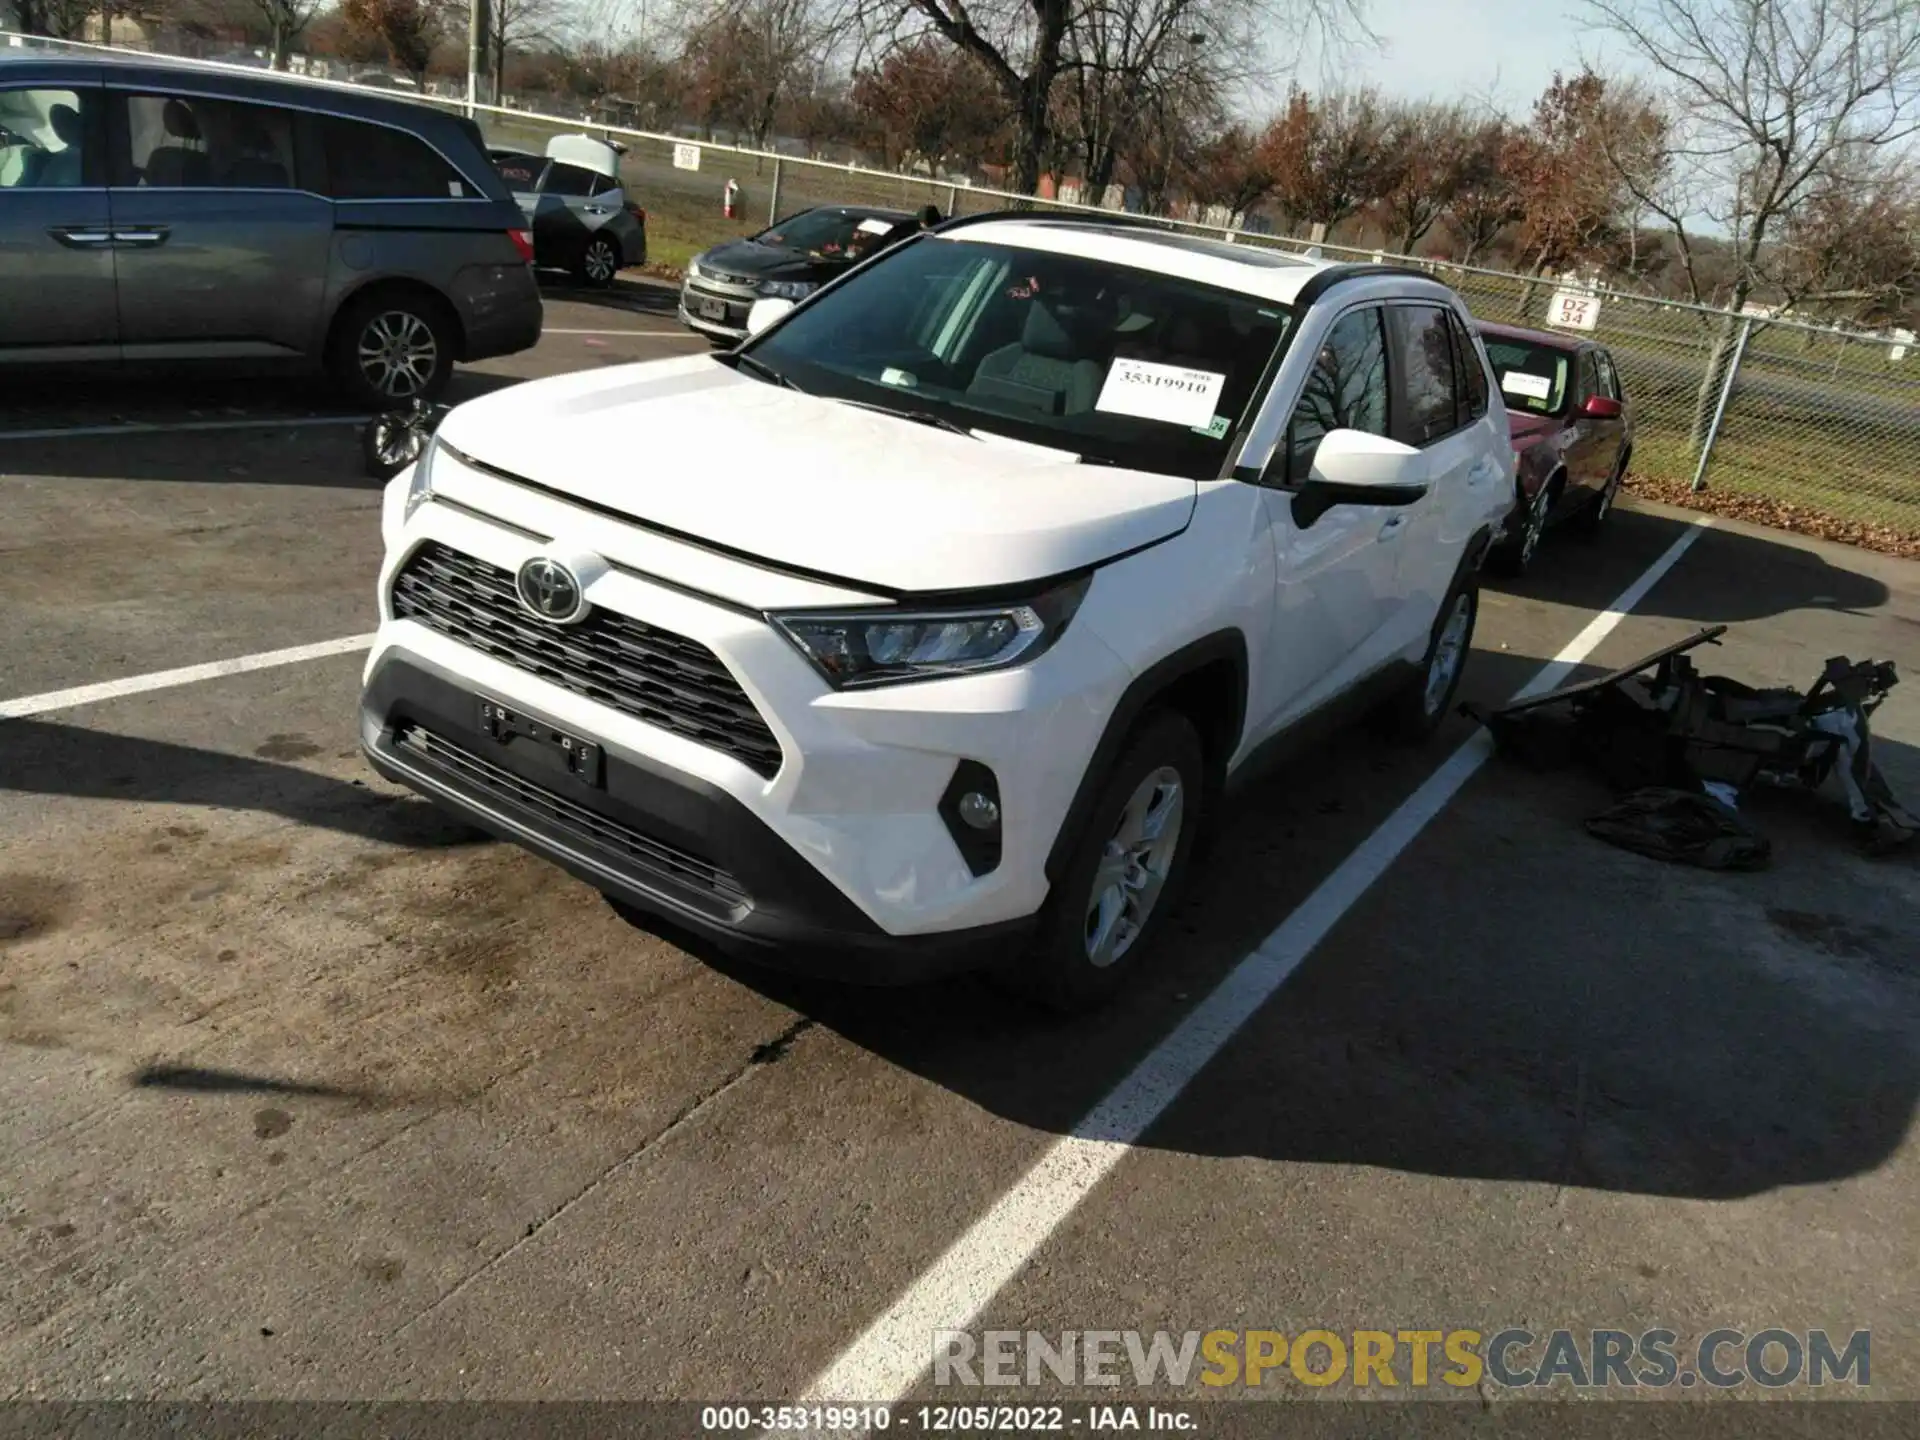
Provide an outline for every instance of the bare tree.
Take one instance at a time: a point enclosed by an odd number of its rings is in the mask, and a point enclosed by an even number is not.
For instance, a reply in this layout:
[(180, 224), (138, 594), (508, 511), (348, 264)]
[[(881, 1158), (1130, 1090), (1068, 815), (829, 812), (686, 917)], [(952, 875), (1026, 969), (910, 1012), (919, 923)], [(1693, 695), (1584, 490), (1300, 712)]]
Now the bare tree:
[(1877, 173), (1861, 173), (1856, 162), (1826, 180), (1785, 223), (1775, 268), (1788, 311), (1806, 310), (1859, 324), (1899, 323), (1920, 301), (1920, 182), (1912, 163), (1883, 166)]
[(251, 4), (268, 31), (272, 69), (286, 71), (292, 44), (299, 38), (320, 11), (320, 0), (249, 0)]
[(1479, 178), (1475, 172), (1477, 128), (1462, 105), (1410, 104), (1394, 108), (1389, 121), (1388, 162), (1383, 168), (1384, 185), (1379, 204), (1397, 253), (1408, 256), (1454, 203), (1464, 187)]
[(1264, 161), (1274, 177), (1273, 193), (1291, 219), (1323, 227), (1323, 234), (1380, 197), (1393, 182), (1394, 138), (1386, 107), (1372, 89), (1315, 98), (1295, 88), (1283, 116), (1272, 124), (1260, 142)]
[[(497, 105), (504, 90), (507, 59), (510, 49), (537, 43), (552, 43), (556, 37), (556, 26), (560, 16), (559, 0), (485, 0), (485, 47), (490, 66), (493, 100)], [(261, 4), (287, 4), (289, 0), (254, 0)]]
[[(1684, 265), (1692, 247), (1689, 225), (1702, 218), (1728, 235), (1735, 267), (1727, 302), (1736, 313), (1769, 278), (1770, 244), (1829, 178), (1862, 155), (1896, 146), (1920, 132), (1920, 7), (1911, 0), (1587, 0), (1598, 23), (1624, 41), (1664, 82), (1676, 119), (1674, 192), (1686, 198), (1643, 196), (1671, 227)], [(1697, 400), (1692, 437), (1701, 444), (1730, 360), (1732, 322), (1722, 328)]]
[(686, 84), (698, 119), (707, 129), (722, 123), (746, 132), (756, 146), (765, 146), (783, 103), (814, 64), (813, 56), (825, 46), (834, 22), (809, 0), (729, 0), (710, 10), (687, 33), (681, 57)]
[(1256, 137), (1239, 124), (1233, 124), (1200, 141), (1194, 148), (1181, 180), (1194, 201), (1203, 206), (1222, 206), (1228, 213), (1231, 223), (1237, 223), (1244, 214), (1271, 193), (1275, 181)]
[(443, 0), (342, 0), (341, 11), (349, 26), (365, 34), (376, 36), (386, 45), (393, 64), (400, 68), (418, 85), (423, 82), (435, 47), (447, 32), (449, 13)]
[(1513, 136), (1507, 121), (1498, 118), (1482, 121), (1470, 134), (1462, 159), (1459, 179), (1445, 212), (1460, 247), (1459, 264), (1471, 265), (1493, 246), (1505, 230), (1525, 216), (1525, 208), (1515, 176), (1505, 167)]
[(1001, 93), (976, 59), (927, 33), (889, 51), (878, 64), (857, 72), (849, 97), (867, 138), (892, 165), (918, 157), (935, 170), (948, 160), (972, 166), (1006, 145), (1006, 116)]

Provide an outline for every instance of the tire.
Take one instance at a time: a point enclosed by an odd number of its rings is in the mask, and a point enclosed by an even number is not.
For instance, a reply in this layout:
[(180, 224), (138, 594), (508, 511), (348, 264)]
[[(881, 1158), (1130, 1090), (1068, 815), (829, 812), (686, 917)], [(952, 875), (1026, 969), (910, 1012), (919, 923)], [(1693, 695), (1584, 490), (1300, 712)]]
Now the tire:
[(1626, 469), (1628, 455), (1624, 451), (1619, 458), (1604, 488), (1592, 503), (1583, 507), (1573, 524), (1576, 533), (1589, 540), (1597, 539), (1605, 530), (1605, 523), (1612, 512)]
[(439, 300), (425, 293), (389, 291), (362, 296), (349, 303), (337, 321), (328, 354), (328, 367), (335, 381), (356, 404), (378, 413), (404, 408), (416, 400), (433, 400), (444, 390), (454, 364), (457, 330), (450, 310)]
[(587, 241), (574, 268), (575, 277), (584, 285), (598, 289), (610, 288), (623, 263), (619, 244), (605, 235), (595, 235)]
[(1519, 578), (1529, 573), (1537, 560), (1538, 550), (1547, 530), (1551, 510), (1560, 488), (1560, 476), (1553, 476), (1537, 490), (1522, 517), (1520, 533), (1504, 540), (1488, 557), (1487, 567), (1503, 577)]
[(1392, 737), (1404, 743), (1420, 743), (1431, 737), (1445, 719), (1458, 688), (1471, 647), (1477, 621), (1478, 587), (1470, 578), (1455, 585), (1441, 605), (1417, 676), (1383, 709)]
[(1175, 903), (1202, 819), (1206, 756), (1195, 728), (1184, 715), (1166, 710), (1143, 719), (1103, 782), (1100, 797), (1043, 913), (1033, 945), (1002, 974), (1005, 981), (1026, 998), (1057, 1014), (1083, 1014), (1112, 1000), (1146, 964), (1155, 939)]

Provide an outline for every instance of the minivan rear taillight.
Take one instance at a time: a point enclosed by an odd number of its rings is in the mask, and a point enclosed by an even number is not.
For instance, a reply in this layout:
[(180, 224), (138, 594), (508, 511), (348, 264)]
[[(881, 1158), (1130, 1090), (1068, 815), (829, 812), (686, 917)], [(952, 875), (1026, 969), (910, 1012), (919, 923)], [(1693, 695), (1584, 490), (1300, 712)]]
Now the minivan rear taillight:
[(519, 253), (523, 262), (531, 264), (534, 257), (534, 249), (532, 231), (523, 229), (514, 229), (507, 232), (509, 238)]

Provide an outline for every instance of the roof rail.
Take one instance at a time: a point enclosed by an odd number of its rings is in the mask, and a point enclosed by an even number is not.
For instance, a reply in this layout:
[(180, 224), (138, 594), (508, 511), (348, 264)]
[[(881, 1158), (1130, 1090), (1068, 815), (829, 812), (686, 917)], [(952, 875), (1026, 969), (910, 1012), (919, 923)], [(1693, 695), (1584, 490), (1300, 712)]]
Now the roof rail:
[[(1124, 212), (1049, 211), (1042, 209), (1005, 208), (993, 211), (950, 217), (933, 228), (935, 233), (981, 223), (1006, 220), (1035, 221), (1098, 227), (1148, 229), (1178, 233), (1181, 222)], [(1052, 203), (1036, 200), (1036, 207)]]

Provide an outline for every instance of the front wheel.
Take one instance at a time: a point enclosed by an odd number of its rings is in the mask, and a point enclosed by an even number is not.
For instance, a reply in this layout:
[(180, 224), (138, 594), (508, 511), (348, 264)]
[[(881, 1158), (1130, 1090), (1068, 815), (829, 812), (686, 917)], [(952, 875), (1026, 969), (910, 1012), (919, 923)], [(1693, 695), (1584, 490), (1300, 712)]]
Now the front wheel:
[(1024, 994), (1055, 1012), (1070, 1014), (1092, 1010), (1115, 996), (1142, 967), (1182, 880), (1202, 817), (1204, 752), (1196, 730), (1184, 715), (1164, 711), (1143, 723), (1105, 779), (1099, 799), (1045, 911), (1033, 947), (1008, 969), (1005, 978)]
[(577, 268), (577, 276), (584, 283), (594, 288), (606, 288), (611, 286), (621, 265), (621, 256), (618, 244), (602, 234), (590, 239), (582, 252)]
[(1430, 635), (1429, 646), (1417, 673), (1387, 707), (1386, 716), (1396, 737), (1409, 743), (1426, 740), (1439, 728), (1457, 691), (1471, 647), (1477, 619), (1478, 587), (1470, 579), (1461, 581), (1446, 597)]

